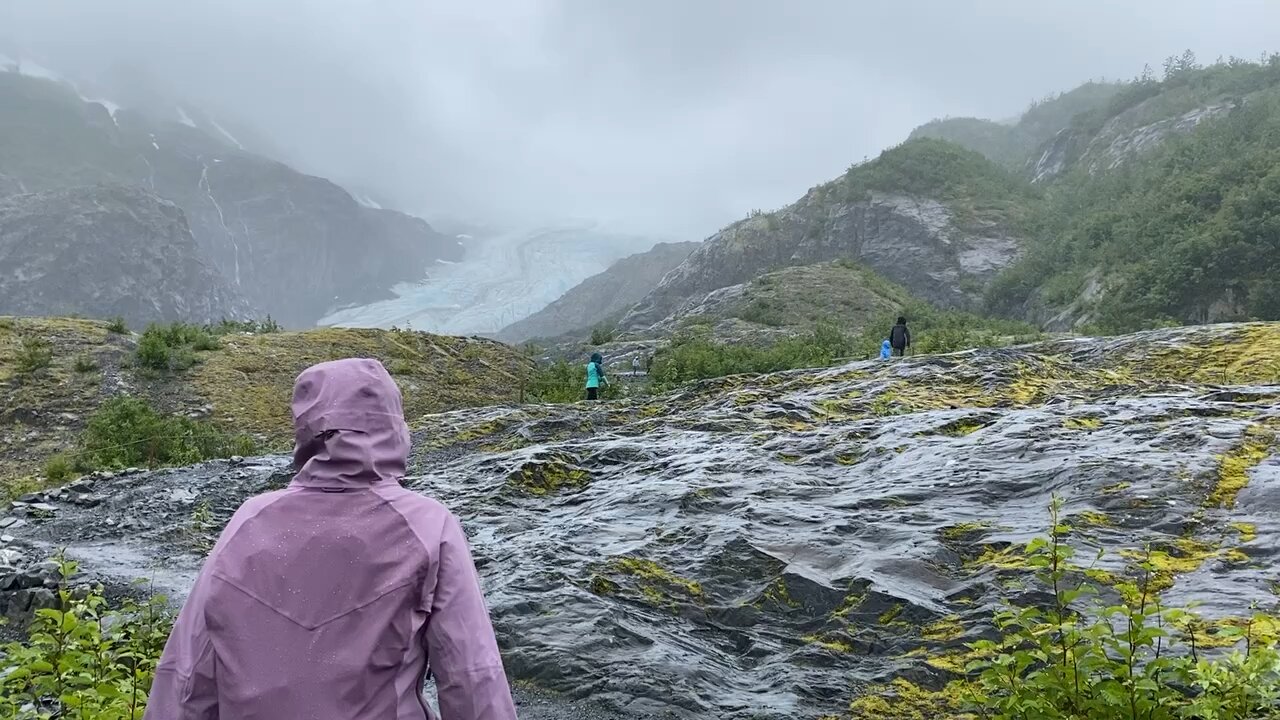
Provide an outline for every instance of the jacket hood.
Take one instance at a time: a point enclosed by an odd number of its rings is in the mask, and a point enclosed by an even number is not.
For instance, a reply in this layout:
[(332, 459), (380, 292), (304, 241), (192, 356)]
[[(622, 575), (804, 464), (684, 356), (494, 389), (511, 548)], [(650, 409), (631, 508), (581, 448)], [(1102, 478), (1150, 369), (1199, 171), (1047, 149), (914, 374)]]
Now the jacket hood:
[(602, 355), (599, 353), (593, 353), (590, 358), (591, 362), (598, 364), (602, 364)]
[(375, 482), (397, 481), (404, 476), (410, 447), (410, 435), (404, 419), (400, 390), (379, 361), (370, 359), (348, 359), (319, 364), (304, 370), (295, 382), (292, 404), (295, 427), (294, 465), (298, 472), (295, 484), (328, 488), (366, 487)]

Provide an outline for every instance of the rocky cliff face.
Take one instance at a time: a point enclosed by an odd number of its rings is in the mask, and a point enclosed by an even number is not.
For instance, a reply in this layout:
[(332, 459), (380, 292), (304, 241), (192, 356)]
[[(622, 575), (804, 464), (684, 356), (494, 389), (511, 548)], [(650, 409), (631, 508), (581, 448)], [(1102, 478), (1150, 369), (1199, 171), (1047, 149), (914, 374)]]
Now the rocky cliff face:
[[(414, 439), (417, 452), (406, 485), (439, 498), (459, 514), (470, 535), (509, 673), (575, 697), (595, 696), (625, 710), (627, 716), (752, 719), (940, 717), (928, 691), (956, 678), (1004, 600), (1033, 603), (1046, 597), (1019, 548), (1047, 530), (1050, 495), (1062, 496), (1078, 563), (1091, 564), (1096, 546), (1107, 552), (1093, 568), (1107, 603), (1120, 602), (1112, 584), (1138, 576), (1149, 544), (1162, 603), (1204, 602), (1200, 611), (1217, 620), (1250, 615), (1252, 601), (1271, 607), (1278, 561), (1280, 466), (1274, 438), (1280, 426), (1280, 325), (1244, 325), (1169, 330), (1103, 340), (1078, 339), (1035, 346), (709, 381), (668, 396), (633, 403), (473, 409), (428, 417)], [(246, 496), (280, 486), (290, 478), (287, 455), (239, 463), (109, 477), (0, 512), (15, 549), (34, 559), (65, 545), (92, 578), (124, 583), (139, 575), (181, 598), (199, 565), (201, 549)], [(850, 698), (895, 678), (921, 706), (893, 716)], [(190, 517), (196, 507), (208, 508), (210, 525), (193, 533)]]
[(588, 278), (542, 310), (503, 329), (497, 336), (503, 341), (516, 343), (535, 338), (551, 338), (575, 332), (587, 332), (598, 323), (622, 314), (656, 287), (666, 274), (683, 262), (696, 247), (698, 243), (659, 243), (649, 250), (619, 260), (603, 272)]
[(203, 259), (180, 208), (141, 189), (116, 186), (98, 186), (9, 196), (0, 200), (0, 314), (16, 315), (58, 315), (79, 314), (99, 318), (122, 317), (135, 327), (166, 321), (213, 322), (222, 318), (243, 319), (254, 315), (252, 307), (211, 264)]
[(310, 326), (333, 307), (383, 298), (395, 282), (420, 279), (433, 259), (461, 257), (459, 244), (433, 231), (425, 222), (399, 213), (362, 206), (338, 185), (241, 150), (230, 136), (176, 121), (163, 121), (80, 97), (72, 86), (0, 70), (0, 167), (11, 181), (0, 185), (33, 191), (105, 182), (139, 185), (183, 208), (202, 254), (254, 305), (289, 326)]
[(625, 316), (620, 326), (638, 332), (663, 320), (686, 301), (781, 268), (845, 259), (862, 263), (928, 301), (947, 307), (969, 307), (978, 301), (983, 285), (1018, 255), (1019, 241), (999, 220), (974, 220), (961, 226), (949, 205), (929, 198), (873, 192), (869, 201), (830, 202), (818, 188), (794, 204), (775, 213), (760, 215), (730, 226), (708, 239)]
[(1054, 179), (1078, 163), (1092, 174), (1116, 168), (1138, 156), (1157, 147), (1168, 137), (1191, 132), (1202, 123), (1219, 118), (1237, 106), (1238, 100), (1226, 99), (1197, 106), (1184, 111), (1168, 108), (1168, 98), (1155, 97), (1111, 118), (1095, 133), (1086, 128), (1070, 127), (1062, 130), (1026, 162), (1026, 173), (1034, 183), (1043, 183)]

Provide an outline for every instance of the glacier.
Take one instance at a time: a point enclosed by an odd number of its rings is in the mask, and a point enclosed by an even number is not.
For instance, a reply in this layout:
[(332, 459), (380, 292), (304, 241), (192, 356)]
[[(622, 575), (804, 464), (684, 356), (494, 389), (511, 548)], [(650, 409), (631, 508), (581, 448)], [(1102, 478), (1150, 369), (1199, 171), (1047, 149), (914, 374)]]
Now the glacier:
[(366, 305), (336, 310), (320, 321), (319, 325), (349, 327), (408, 328), (442, 334), (465, 335), (492, 335), (511, 323), (535, 313), (593, 274), (597, 274), (622, 257), (649, 249), (657, 240), (606, 231), (589, 222), (454, 236), (466, 247), (466, 258), (459, 263), (434, 263), (423, 280), (415, 283), (403, 283), (391, 288), (396, 297)]

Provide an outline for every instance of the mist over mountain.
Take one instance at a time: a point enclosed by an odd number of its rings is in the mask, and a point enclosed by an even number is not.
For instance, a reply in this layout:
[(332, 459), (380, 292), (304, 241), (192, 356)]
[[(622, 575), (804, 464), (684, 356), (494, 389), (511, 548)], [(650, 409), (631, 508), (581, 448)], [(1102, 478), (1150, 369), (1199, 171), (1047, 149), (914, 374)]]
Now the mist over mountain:
[(942, 0), (914, 0), (877, 6), (828, 0), (790, 4), (745, 0), (728, 13), (718, 4), (660, 0), (636, 6), (575, 0), (422, 3), (402, 0), (375, 3), (133, 0), (77, 4), (16, 0), (0, 6), (0, 34), (22, 54), (136, 101), (156, 94), (207, 109), (250, 149), (368, 194), (385, 205), (433, 220), (438, 213), (531, 227), (559, 217), (586, 217), (626, 231), (684, 240), (700, 239), (751, 209), (776, 210), (815, 183), (901, 140), (913, 128), (939, 116), (1014, 117), (1032, 100), (1092, 78), (1128, 79), (1146, 64), (1190, 46), (1205, 60), (1232, 54), (1250, 58), (1273, 48), (1280, 8), (1262, 0), (1234, 1), (1228, 9), (1157, 2), (1056, 2), (1044, 9), (1009, 0), (982, 3), (980, 10)]

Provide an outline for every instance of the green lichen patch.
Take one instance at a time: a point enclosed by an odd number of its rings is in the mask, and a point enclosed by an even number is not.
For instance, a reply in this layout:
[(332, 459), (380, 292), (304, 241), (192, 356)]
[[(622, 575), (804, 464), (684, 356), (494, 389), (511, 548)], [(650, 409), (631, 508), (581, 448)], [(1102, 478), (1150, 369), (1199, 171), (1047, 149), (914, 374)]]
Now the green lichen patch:
[(580, 490), (589, 485), (591, 477), (589, 472), (576, 464), (576, 459), (566, 455), (554, 455), (547, 457), (528, 461), (509, 474), (508, 481), (511, 486), (527, 494), (540, 497), (567, 491)]
[[(963, 713), (965, 690), (961, 684), (954, 683), (938, 691), (928, 690), (900, 677), (887, 685), (870, 688), (866, 693), (854, 699), (849, 706), (848, 720), (967, 720), (974, 716)], [(828, 716), (834, 720), (840, 716)]]
[(610, 579), (611, 594), (616, 594), (625, 583), (635, 589), (646, 604), (657, 608), (676, 610), (683, 604), (693, 603), (700, 604), (704, 601), (704, 592), (700, 583), (680, 576), (652, 560), (628, 556), (611, 558), (606, 564), (605, 571), (617, 581)]
[(1260, 425), (1254, 425), (1247, 429), (1243, 441), (1219, 459), (1216, 483), (1204, 502), (1207, 507), (1229, 509), (1234, 507), (1236, 496), (1248, 485), (1250, 471), (1268, 457), (1275, 440), (1274, 432), (1270, 428)]
[(1101, 419), (1093, 417), (1071, 417), (1064, 420), (1063, 425), (1067, 430), (1091, 431), (1096, 430), (1101, 428), (1103, 424)]

